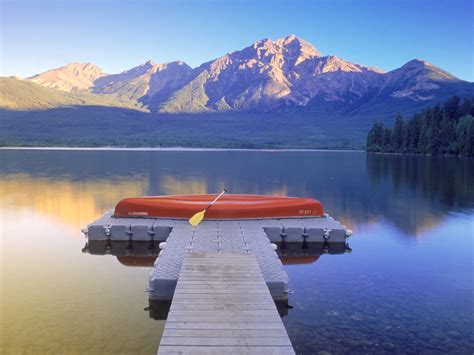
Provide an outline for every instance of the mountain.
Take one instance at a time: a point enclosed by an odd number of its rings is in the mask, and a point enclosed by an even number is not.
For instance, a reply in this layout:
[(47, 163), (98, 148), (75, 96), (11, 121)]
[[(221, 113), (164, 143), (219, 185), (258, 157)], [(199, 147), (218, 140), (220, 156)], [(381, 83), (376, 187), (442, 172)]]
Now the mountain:
[(293, 109), (307, 104), (314, 98), (319, 96), (328, 101), (350, 100), (354, 97), (359, 97), (367, 88), (377, 82), (381, 71), (376, 69), (354, 64), (334, 56), (322, 56), (320, 52), (309, 43), (293, 35), (274, 41), (267, 39), (257, 42), (241, 51), (233, 52), (203, 65), (196, 69), (199, 74), (188, 85), (176, 92), (170, 100), (161, 106), (161, 111), (172, 112), (243, 110), (270, 111), (277, 109)]
[(101, 77), (107, 74), (102, 71), (98, 66), (90, 63), (71, 63), (66, 66), (51, 70), (34, 76), (28, 79), (46, 87), (68, 92), (77, 92), (90, 89), (94, 86), (94, 82)]
[(161, 64), (156, 64), (151, 61), (149, 61), (144, 64), (119, 74), (109, 75), (98, 78), (94, 83), (93, 92), (97, 94), (115, 94), (122, 98), (140, 101), (152, 107), (154, 102), (160, 102), (167, 99), (173, 92), (179, 89), (187, 83), (191, 78), (193, 74), (193, 70), (186, 64), (180, 61)]
[(194, 68), (181, 61), (159, 64), (149, 61), (118, 74), (108, 74), (92, 63), (73, 63), (23, 80), (12, 78), (0, 78), (0, 145), (72, 145), (187, 146), (269, 148), (279, 147), (296, 148), (363, 148), (366, 135), (375, 119), (391, 125), (397, 112), (407, 116), (456, 95), (460, 97), (474, 97), (474, 83), (466, 82), (423, 60), (415, 59), (396, 69), (386, 72), (373, 67), (357, 64), (333, 55), (324, 55), (311, 44), (296, 36), (292, 35), (277, 40), (263, 39), (241, 50), (231, 52)]
[(137, 102), (124, 99), (122, 100), (113, 95), (96, 95), (86, 92), (74, 93), (48, 88), (31, 81), (9, 77), (7, 78), (0, 78), (0, 107), (5, 109), (18, 110), (27, 110), (48, 109), (65, 106), (98, 106), (123, 107), (137, 109), (142, 109)]
[(425, 61), (416, 59), (407, 63), (400, 68), (389, 72), (383, 86), (381, 91), (395, 98), (408, 98), (417, 101), (424, 101), (434, 99), (436, 95), (436, 90), (438, 90), (444, 85), (448, 83), (453, 84), (462, 84), (463, 82), (449, 73)]
[(227, 54), (193, 69), (181, 61), (159, 64), (149, 61), (141, 65), (118, 74), (107, 74), (95, 65), (75, 63), (37, 75), (29, 79), (47, 87), (70, 92), (88, 91), (97, 94), (112, 94), (123, 100), (135, 100), (153, 112), (183, 113), (245, 111), (270, 112), (278, 111), (293, 112), (300, 110), (313, 112), (328, 111), (346, 115), (366, 112), (368, 107), (403, 107), (408, 107), (412, 110), (424, 106), (433, 100), (442, 100), (454, 94), (467, 95), (474, 93), (473, 84), (463, 81), (427, 62), (420, 60), (412, 60), (400, 68), (386, 73), (376, 68), (355, 64), (332, 55), (323, 55), (313, 45), (294, 35), (272, 41), (268, 39), (255, 42), (251, 46)]

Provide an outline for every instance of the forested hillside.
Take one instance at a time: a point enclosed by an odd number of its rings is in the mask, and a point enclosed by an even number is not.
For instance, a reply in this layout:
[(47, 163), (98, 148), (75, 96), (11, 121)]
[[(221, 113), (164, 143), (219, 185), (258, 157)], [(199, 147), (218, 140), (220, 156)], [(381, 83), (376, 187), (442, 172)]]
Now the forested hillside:
[(95, 106), (116, 107), (129, 108), (143, 111), (140, 104), (133, 100), (123, 99), (111, 94), (97, 95), (88, 92), (74, 93), (57, 90), (51, 88), (45, 87), (31, 81), (21, 80), (11, 77), (0, 77), (0, 108), (7, 110), (26, 111), (25, 112), (38, 109), (43, 110), (60, 107), (83, 106)]
[(399, 113), (396, 118), (393, 127), (386, 127), (377, 120), (368, 134), (366, 148), (367, 152), (398, 153), (410, 153), (440, 155), (445, 154), (467, 156), (474, 156), (474, 97), (467, 98), (462, 102), (458, 96), (453, 96), (443, 104), (438, 104), (413, 115), (410, 119), (406, 120)]

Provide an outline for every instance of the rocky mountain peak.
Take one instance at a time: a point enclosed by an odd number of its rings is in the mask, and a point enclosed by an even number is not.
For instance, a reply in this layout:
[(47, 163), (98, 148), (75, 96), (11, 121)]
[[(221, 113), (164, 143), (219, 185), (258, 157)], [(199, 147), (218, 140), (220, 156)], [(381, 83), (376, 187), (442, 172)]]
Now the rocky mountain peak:
[(417, 76), (425, 77), (428, 79), (438, 81), (458, 81), (460, 80), (453, 75), (426, 61), (419, 59), (414, 59), (404, 64), (402, 67), (391, 72), (394, 75), (401, 75), (410, 77)]
[(306, 57), (318, 57), (322, 55), (313, 45), (306, 41), (300, 38), (295, 35), (289, 35), (289, 36), (282, 38), (276, 40), (275, 43), (285, 49), (288, 53), (296, 55), (303, 55)]
[[(318, 57), (322, 55), (315, 47), (308, 42), (294, 35), (292, 35), (275, 40), (273, 40), (266, 38), (256, 42), (249, 48), (253, 49), (252, 53), (256, 53), (259, 58), (267, 56), (277, 55), (281, 55), (285, 57), (301, 57), (305, 59), (312, 57)], [(241, 52), (250, 52), (245, 49)]]
[(171, 61), (173, 62), (168, 62), (161, 64), (156, 64), (154, 65), (160, 68), (160, 70), (172, 68), (187, 68), (191, 69), (191, 67), (186, 63), (182, 61)]
[(122, 73), (129, 72), (136, 76), (147, 75), (152, 75), (158, 72), (165, 70), (174, 70), (172, 69), (181, 70), (188, 70), (186, 69), (193, 70), (185, 62), (181, 61), (175, 61), (163, 63), (156, 63), (150, 60), (149, 60), (143, 64), (131, 69), (130, 71), (126, 71)]
[(152, 60), (149, 60), (147, 61), (143, 64), (140, 66), (150, 68), (156, 66), (156, 62), (155, 64)]
[(29, 78), (28, 79), (47, 87), (70, 92), (75, 92), (88, 89), (93, 86), (94, 81), (107, 74), (99, 67), (90, 63), (80, 63), (76, 62), (74, 63), (70, 63), (62, 67), (44, 72)]

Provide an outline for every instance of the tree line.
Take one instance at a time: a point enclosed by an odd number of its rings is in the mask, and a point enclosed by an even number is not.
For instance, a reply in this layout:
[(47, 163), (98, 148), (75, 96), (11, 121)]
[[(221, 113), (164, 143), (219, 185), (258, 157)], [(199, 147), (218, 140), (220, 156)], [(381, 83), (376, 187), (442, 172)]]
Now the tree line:
[(386, 127), (380, 122), (376, 121), (367, 136), (366, 151), (371, 152), (394, 153), (412, 153), (421, 154), (474, 156), (474, 97), (465, 98), (462, 103), (459, 97), (453, 96), (442, 105), (438, 103), (434, 106), (425, 109), (421, 112), (414, 114), (411, 119), (405, 120), (400, 113), (396, 117), (393, 127)]

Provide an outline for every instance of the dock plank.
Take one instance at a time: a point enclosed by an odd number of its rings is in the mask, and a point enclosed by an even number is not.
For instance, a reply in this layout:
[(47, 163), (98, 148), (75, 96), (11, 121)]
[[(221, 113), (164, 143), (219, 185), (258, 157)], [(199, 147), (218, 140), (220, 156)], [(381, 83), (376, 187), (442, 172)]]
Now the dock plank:
[(231, 322), (225, 323), (188, 322), (166, 322), (165, 329), (205, 329), (209, 330), (224, 329), (247, 329), (251, 330), (268, 329), (284, 329), (283, 323), (273, 322), (275, 323), (255, 323), (235, 322)]
[(224, 353), (267, 354), (295, 354), (292, 346), (256, 259), (253, 254), (238, 254), (218, 253), (206, 254), (190, 253), (184, 258), (168, 316), (157, 354), (192, 353), (220, 354)]
[(161, 345), (173, 345), (178, 346), (182, 345), (187, 346), (289, 346), (292, 344), (287, 337), (215, 337), (201, 337), (197, 336), (185, 337), (182, 336), (172, 337), (163, 336), (161, 340)]
[(277, 355), (296, 354), (291, 346), (281, 346), (277, 347), (263, 346), (251, 346), (253, 347), (237, 346), (230, 347), (222, 346), (208, 346), (204, 347), (188, 346), (163, 346), (159, 352), (161, 354), (194, 354), (219, 355), (231, 353), (246, 354)]
[(286, 337), (286, 332), (282, 329), (262, 329), (258, 330), (254, 329), (216, 329), (211, 332), (207, 329), (166, 329), (163, 333), (163, 337), (199, 337), (203, 338), (212, 337), (224, 337), (237, 338), (241, 337), (246, 338), (259, 337), (263, 337), (267, 338), (272, 337)]
[(269, 305), (265, 303), (254, 304), (248, 303), (226, 303), (218, 304), (194, 303), (190, 304), (176, 303), (169, 308), (172, 310), (205, 310), (209, 312), (213, 311), (222, 310), (230, 310), (228, 309), (237, 310), (274, 310), (273, 305)]

